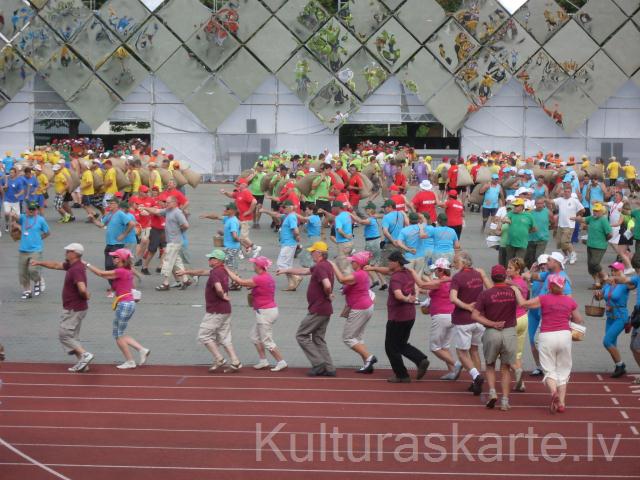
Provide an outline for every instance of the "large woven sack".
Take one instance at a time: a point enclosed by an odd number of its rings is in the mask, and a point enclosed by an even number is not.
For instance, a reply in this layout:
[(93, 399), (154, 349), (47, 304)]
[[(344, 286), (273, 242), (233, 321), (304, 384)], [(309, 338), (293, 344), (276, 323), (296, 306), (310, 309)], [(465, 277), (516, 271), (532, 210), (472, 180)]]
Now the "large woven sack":
[(181, 188), (188, 183), (187, 180), (181, 170), (174, 170), (172, 171), (173, 175), (174, 180), (175, 179), (177, 187)]
[(126, 161), (118, 157), (116, 157), (110, 159), (112, 163), (113, 166), (118, 170), (123, 172), (126, 171)]
[(49, 163), (45, 163), (42, 167), (42, 171), (45, 175), (49, 181), (51, 181), (54, 175), (54, 173), (52, 169), (52, 165)]
[(513, 189), (515, 185), (516, 185), (518, 181), (518, 177), (511, 177), (503, 181), (501, 185), (505, 189)]
[(245, 169), (247, 170), (243, 170), (240, 174), (240, 178), (247, 178), (252, 174), (254, 173), (254, 169)]
[(143, 167), (139, 169), (139, 173), (142, 186), (143, 185), (150, 187), (150, 175), (149, 170), (145, 167)]
[(100, 190), (102, 187), (104, 183), (103, 178), (101, 175), (94, 171), (92, 171), (93, 182), (93, 186), (96, 191)]
[(310, 167), (314, 168), (317, 174), (318, 173), (319, 173), (323, 164), (325, 163), (319, 160), (317, 160), (310, 163)]
[(556, 176), (556, 172), (554, 170), (540, 169), (542, 168), (536, 166), (533, 170), (535, 178), (540, 177), (538, 176), (543, 176), (545, 183), (549, 183), (553, 181), (554, 177)]
[(371, 163), (370, 164), (364, 167), (361, 172), (363, 177), (366, 177), (370, 179), (374, 177), (376, 172), (376, 168), (375, 164)]
[(122, 189), (130, 186), (131, 182), (128, 176), (121, 170), (117, 168), (116, 169), (116, 182), (118, 190), (122, 190)]
[(196, 172), (191, 169), (187, 168), (188, 169), (182, 169), (181, 172), (184, 176), (187, 182), (191, 187), (195, 189), (201, 182), (202, 178), (200, 174)]
[(343, 182), (340, 176), (336, 173), (332, 171), (332, 172), (328, 173), (332, 180), (331, 181), (331, 189), (335, 191), (342, 191), (345, 187)]
[(557, 183), (550, 191), (550, 198), (553, 199), (561, 197), (563, 193), (564, 188), (562, 183)]
[(598, 180), (603, 180), (603, 170), (597, 165), (591, 165), (587, 170), (590, 177), (591, 178), (595, 176)]
[(70, 193), (80, 186), (80, 179), (78, 175), (74, 170), (70, 171), (70, 178), (67, 187), (67, 191)]
[(271, 181), (275, 174), (275, 173), (271, 172), (270, 173), (266, 173), (263, 177), (261, 181), (260, 187), (262, 192), (269, 193), (271, 193), (270, 186), (271, 188)]
[(360, 198), (363, 199), (370, 197), (373, 191), (373, 184), (371, 180), (365, 175), (361, 175), (361, 177), (363, 181), (363, 186), (360, 191)]
[(473, 180), (471, 175), (467, 168), (463, 165), (458, 165), (457, 182), (457, 187), (464, 187), (468, 186), (473, 185)]
[(474, 188), (469, 197), (469, 201), (470, 203), (479, 205), (483, 203), (484, 198), (484, 194), (481, 194), (480, 191), (481, 187), (485, 184), (483, 184), (478, 183)]
[(168, 169), (164, 168), (159, 168), (158, 167), (157, 172), (160, 175), (162, 182), (164, 188), (173, 177), (171, 172)]
[(492, 173), (489, 167), (483, 166), (478, 169), (476, 176), (476, 183), (480, 184), (484, 183), (488, 183), (491, 181), (491, 177)]
[(312, 186), (313, 181), (321, 175), (318, 173), (311, 173), (299, 179), (296, 183), (296, 187), (304, 196), (308, 196), (311, 192)]

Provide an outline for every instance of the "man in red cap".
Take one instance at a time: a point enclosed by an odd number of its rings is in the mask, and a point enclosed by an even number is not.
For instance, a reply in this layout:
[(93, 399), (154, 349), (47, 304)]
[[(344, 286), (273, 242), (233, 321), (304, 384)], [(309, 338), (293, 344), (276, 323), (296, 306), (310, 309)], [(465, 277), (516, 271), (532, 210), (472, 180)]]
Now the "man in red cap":
[(509, 393), (511, 386), (511, 379), (510, 368), (516, 361), (517, 352), (516, 319), (516, 312), (517, 302), (515, 293), (510, 286), (506, 284), (506, 269), (501, 265), (495, 265), (491, 271), (491, 278), (495, 285), (479, 294), (473, 308), (471, 315), (472, 320), (484, 325), (486, 329), (482, 338), (483, 350), (486, 366), (486, 378), (489, 385), (489, 397), (485, 407), (493, 409), (498, 399), (496, 388), (496, 360), (500, 358), (501, 383), (502, 397), (500, 409), (504, 411), (509, 410)]
[(239, 178), (236, 183), (236, 189), (232, 192), (221, 189), (221, 193), (235, 201), (238, 213), (238, 219), (240, 223), (240, 235), (239, 240), (247, 256), (257, 257), (262, 249), (262, 247), (255, 245), (250, 238), (250, 232), (253, 222), (257, 201), (251, 192), (248, 187), (248, 180), (245, 178)]

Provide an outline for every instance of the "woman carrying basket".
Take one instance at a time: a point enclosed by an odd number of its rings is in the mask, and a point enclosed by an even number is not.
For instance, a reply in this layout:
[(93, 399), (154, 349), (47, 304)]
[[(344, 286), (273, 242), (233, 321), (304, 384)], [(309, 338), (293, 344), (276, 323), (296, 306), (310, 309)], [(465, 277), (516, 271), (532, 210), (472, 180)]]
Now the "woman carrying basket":
[(565, 409), (565, 402), (567, 387), (572, 366), (572, 337), (570, 321), (582, 325), (583, 321), (575, 300), (568, 295), (563, 294), (566, 279), (558, 274), (552, 274), (548, 276), (549, 293), (525, 301), (519, 286), (512, 286), (519, 306), (527, 309), (540, 308), (541, 312), (540, 332), (538, 346), (541, 367), (544, 372), (544, 381), (551, 394), (550, 413), (563, 413)]
[[(135, 302), (133, 294), (133, 281), (134, 273), (132, 269), (132, 254), (128, 249), (122, 248), (108, 254), (113, 257), (115, 269), (107, 271), (99, 269), (89, 263), (85, 263), (88, 270), (101, 277), (111, 281), (115, 294), (112, 307), (115, 311), (115, 317), (113, 321), (113, 335), (119, 348), (125, 357), (125, 362), (117, 366), (118, 369), (133, 369), (144, 364), (150, 354), (150, 350), (144, 347), (132, 337), (124, 334), (129, 321), (135, 312)], [(137, 365), (130, 351), (130, 346), (139, 352), (139, 361)]]

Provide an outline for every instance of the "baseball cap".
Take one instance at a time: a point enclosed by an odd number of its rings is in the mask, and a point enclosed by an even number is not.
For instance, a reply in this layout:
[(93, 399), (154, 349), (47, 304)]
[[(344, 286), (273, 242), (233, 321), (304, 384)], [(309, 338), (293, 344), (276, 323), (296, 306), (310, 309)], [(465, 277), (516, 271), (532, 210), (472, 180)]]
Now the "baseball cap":
[(272, 265), (272, 261), (268, 258), (264, 256), (259, 256), (257, 257), (248, 259), (250, 263), (253, 263), (257, 265), (257, 266), (266, 270), (268, 268)]
[(334, 201), (332, 204), (332, 207), (337, 208), (344, 208), (345, 206), (343, 202), (338, 201)]
[(611, 264), (610, 263), (609, 268), (612, 269), (620, 271), (624, 271), (625, 267), (623, 263), (621, 262), (615, 262)]
[(605, 209), (604, 205), (602, 203), (598, 202), (599, 203), (595, 203), (592, 208), (593, 211), (601, 211)]
[(314, 243), (311, 247), (310, 247), (306, 249), (310, 252), (320, 251), (321, 252), (328, 252), (328, 247), (326, 243), (321, 241), (319, 241)]
[(125, 260), (129, 259), (132, 255), (130, 251), (125, 248), (121, 248), (109, 253), (110, 256), (117, 257), (123, 260)]
[(405, 265), (410, 262), (408, 262), (400, 251), (396, 250), (391, 253), (388, 258), (388, 261), (391, 261), (399, 263), (401, 265)]
[(382, 206), (385, 207), (391, 207), (395, 208), (396, 207), (396, 203), (394, 201), (390, 200), (386, 200), (383, 204)]
[(519, 198), (515, 198), (512, 202), (512, 205), (515, 206), (522, 206), (525, 204), (524, 199)]
[(246, 178), (239, 178), (236, 182), (237, 185), (248, 185), (248, 182)]
[(285, 200), (282, 204), (282, 206), (286, 207), (289, 206), (293, 206), (293, 202), (289, 200)]
[(123, 201), (119, 202), (119, 207), (125, 209), (129, 208), (130, 205), (129, 204), (127, 201)]
[(370, 253), (366, 251), (360, 251), (346, 258), (351, 262), (355, 262), (361, 266), (367, 265), (369, 262), (371, 258), (371, 253)]
[(453, 190), (449, 190), (448, 195), (449, 196), (453, 197), (457, 197), (458, 193), (457, 190), (455, 190), (451, 189)]
[(408, 215), (409, 221), (411, 222), (415, 222), (419, 221), (419, 216), (418, 214), (414, 212), (410, 212)]
[(369, 201), (365, 206), (364, 208), (366, 209), (370, 209), (375, 210), (377, 208), (374, 202)]
[(214, 249), (213, 251), (206, 255), (206, 258), (211, 259), (216, 259), (222, 261), (226, 260), (226, 255), (224, 251), (219, 249)]
[(38, 208), (39, 207), (37, 202), (31, 201), (27, 203), (27, 209), (30, 210), (37, 210)]
[(550, 284), (554, 284), (561, 288), (564, 288), (566, 281), (564, 277), (562, 275), (558, 274), (550, 274), (548, 278), (548, 283)]
[(61, 165), (57, 164), (56, 164), (52, 166), (52, 170), (55, 171), (57, 171), (61, 169), (62, 168)]
[(491, 272), (491, 276), (494, 277), (506, 276), (506, 271), (505, 267), (499, 264), (492, 266)]
[(395, 184), (394, 184), (389, 187), (390, 192), (391, 191), (397, 191), (399, 190), (399, 186)]
[(139, 188), (139, 191), (145, 193), (149, 191), (149, 188), (147, 186), (143, 185), (142, 184)]
[(444, 213), (440, 213), (437, 217), (437, 222), (442, 224), (446, 224), (448, 222), (448, 218), (446, 214)]
[(564, 268), (565, 256), (560, 252), (555, 251), (557, 252), (553, 252), (548, 256), (548, 260), (552, 259), (560, 263), (563, 268)]
[(431, 270), (440, 269), (446, 270), (450, 270), (451, 268), (450, 262), (448, 259), (444, 258), (438, 258), (430, 267)]
[(537, 261), (538, 265), (542, 265), (547, 263), (549, 256), (550, 255), (545, 254), (541, 254), (537, 259)]
[(71, 243), (64, 247), (65, 252), (66, 251), (72, 251), (80, 255), (84, 254), (84, 248), (82, 244), (78, 243)]
[(491, 175), (491, 178), (494, 179), (499, 179), (499, 175), (495, 173)]
[(235, 203), (231, 202), (232, 203), (228, 203), (225, 207), (225, 209), (229, 209), (237, 211), (238, 209), (237, 205)]

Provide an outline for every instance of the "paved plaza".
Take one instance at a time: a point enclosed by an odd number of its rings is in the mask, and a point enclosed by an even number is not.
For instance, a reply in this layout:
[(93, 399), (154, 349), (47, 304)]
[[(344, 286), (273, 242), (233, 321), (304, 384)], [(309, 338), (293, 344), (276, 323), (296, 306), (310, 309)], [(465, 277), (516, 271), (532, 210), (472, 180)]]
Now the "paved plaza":
[[(5, 345), (8, 360), (36, 362), (72, 362), (64, 353), (57, 339), (58, 319), (61, 310), (60, 292), (64, 273), (45, 270), (46, 292), (39, 297), (29, 300), (21, 300), (17, 274), (17, 245), (6, 233), (0, 239), (0, 341)], [(144, 277), (141, 287), (143, 297), (129, 326), (129, 332), (152, 350), (150, 363), (167, 364), (204, 364), (210, 361), (208, 353), (196, 341), (198, 326), (204, 311), (203, 282), (184, 291), (156, 292), (153, 287), (159, 283), (159, 275)], [(121, 356), (111, 336), (112, 320), (111, 299), (106, 297), (106, 282), (89, 273), (89, 288), (92, 294), (89, 313), (83, 324), (81, 339), (86, 348), (95, 353), (97, 363), (121, 363)], [(190, 210), (189, 249), (193, 268), (206, 268), (207, 264), (204, 255), (212, 249), (212, 238), (222, 223), (198, 219), (200, 214), (213, 211), (221, 213), (223, 206), (229, 200), (219, 192), (222, 185), (205, 184), (187, 192), (191, 202)], [(53, 232), (45, 242), (45, 260), (63, 260), (63, 246), (73, 241), (82, 243), (87, 251), (85, 260), (103, 266), (104, 232), (83, 222), (84, 216), (81, 210), (76, 210), (78, 221), (74, 224), (59, 225), (50, 207), (45, 214)], [(276, 298), (281, 313), (275, 327), (275, 339), (289, 365), (305, 368), (308, 364), (294, 337), (297, 326), (306, 313), (306, 280), (295, 293), (278, 291)], [(604, 330), (604, 318), (584, 317), (588, 328), (586, 341), (574, 344), (574, 371), (612, 371), (613, 363), (601, 343)], [(246, 291), (231, 292), (233, 309), (233, 339), (241, 360), (248, 366), (256, 361), (257, 356), (248, 336), (255, 317), (246, 302)], [(467, 213), (467, 223), (462, 235), (463, 248), (470, 252), (479, 268), (489, 269), (497, 260), (497, 252), (486, 247), (484, 235), (480, 234), (480, 216), (476, 213)], [(360, 359), (341, 342), (343, 320), (339, 315), (345, 301), (336, 287), (335, 313), (327, 331), (327, 341), (336, 367), (360, 366)], [(379, 366), (388, 366), (384, 352), (384, 334), (386, 319), (386, 292), (377, 292), (375, 314), (366, 331), (365, 341), (380, 360)], [(585, 245), (578, 246), (578, 263), (567, 267), (574, 284), (575, 296), (581, 307), (591, 301), (591, 293), (586, 288), (592, 283), (587, 271)], [(275, 260), (279, 248), (276, 235), (269, 229), (268, 218), (262, 218), (262, 229), (252, 231), (252, 239), (263, 247), (262, 254)], [(419, 313), (410, 342), (427, 352), (430, 317)], [(618, 342), (630, 373), (639, 371), (628, 348), (629, 335), (622, 334)], [(251, 264), (245, 261), (241, 265), (240, 275), (251, 275)], [(525, 350), (525, 368), (530, 369), (533, 365), (528, 346)], [(356, 233), (356, 247), (361, 248), (364, 244), (360, 228)], [(439, 369), (445, 366), (431, 355), (432, 368)], [(604, 264), (612, 263), (614, 256), (611, 250), (605, 255)], [(286, 288), (286, 279), (278, 278), (278, 289)], [(556, 244), (548, 246), (549, 253)], [(158, 266), (155, 259), (151, 267)]]

